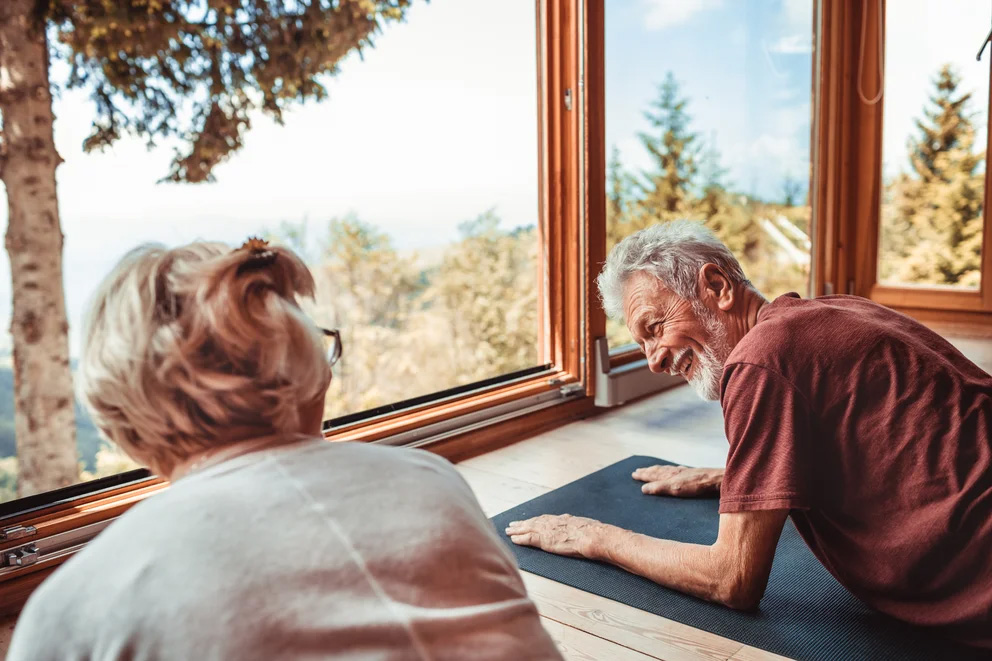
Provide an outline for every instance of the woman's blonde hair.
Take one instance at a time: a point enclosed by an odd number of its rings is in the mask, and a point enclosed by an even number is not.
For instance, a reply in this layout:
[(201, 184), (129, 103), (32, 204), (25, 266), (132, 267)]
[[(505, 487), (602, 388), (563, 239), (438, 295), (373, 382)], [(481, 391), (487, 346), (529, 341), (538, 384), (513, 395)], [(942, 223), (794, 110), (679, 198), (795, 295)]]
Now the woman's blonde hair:
[(77, 377), (77, 388), (97, 427), (128, 454), (165, 476), (177, 463), (199, 451), (264, 436), (300, 431), (300, 408), (323, 397), (331, 377), (318, 330), (297, 305), (297, 296), (313, 297), (315, 281), (306, 266), (292, 251), (277, 247), (233, 250), (221, 243), (197, 242), (170, 250), (158, 245), (144, 245), (129, 252), (99, 286), (84, 320), (82, 355)]

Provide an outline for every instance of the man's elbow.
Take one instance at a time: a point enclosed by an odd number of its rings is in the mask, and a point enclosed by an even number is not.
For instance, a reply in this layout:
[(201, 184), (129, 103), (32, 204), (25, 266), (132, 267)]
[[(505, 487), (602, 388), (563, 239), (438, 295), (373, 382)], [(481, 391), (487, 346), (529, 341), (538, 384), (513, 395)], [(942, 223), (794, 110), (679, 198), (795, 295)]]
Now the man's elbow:
[(754, 577), (731, 572), (728, 580), (724, 580), (718, 588), (715, 601), (735, 610), (746, 611), (756, 610), (764, 594), (767, 582)]

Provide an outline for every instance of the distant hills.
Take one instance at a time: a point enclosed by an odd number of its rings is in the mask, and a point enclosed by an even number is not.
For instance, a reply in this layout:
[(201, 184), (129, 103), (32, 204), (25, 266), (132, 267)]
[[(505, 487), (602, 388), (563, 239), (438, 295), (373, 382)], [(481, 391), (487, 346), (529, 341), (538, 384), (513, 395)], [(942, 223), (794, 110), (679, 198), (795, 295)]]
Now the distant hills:
[[(0, 367), (0, 458), (12, 456), (16, 456), (16, 442), (14, 418), (14, 403), (13, 372), (8, 366)], [(98, 432), (77, 400), (75, 405), (77, 444), (80, 458), (86, 470), (95, 470), (95, 456), (102, 442)]]

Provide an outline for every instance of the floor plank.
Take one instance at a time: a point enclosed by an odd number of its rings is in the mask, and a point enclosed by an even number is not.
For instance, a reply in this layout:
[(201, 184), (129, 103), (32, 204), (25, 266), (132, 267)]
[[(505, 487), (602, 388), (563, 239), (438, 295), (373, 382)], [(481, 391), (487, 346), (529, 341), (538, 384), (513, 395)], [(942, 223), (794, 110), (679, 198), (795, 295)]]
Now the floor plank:
[(468, 466), (460, 465), (459, 470), (477, 496), (486, 515), (490, 517), (536, 497), (548, 491), (547, 487), (535, 484), (487, 470)]
[(724, 661), (740, 650), (743, 644), (589, 593), (524, 571), (525, 584), (541, 615), (547, 618), (588, 632), (644, 654), (668, 661)]
[(729, 659), (729, 661), (789, 661), (788, 657), (781, 656), (767, 651), (748, 646), (745, 646)]
[(656, 658), (641, 653), (588, 633), (582, 630), (542, 617), (542, 623), (567, 661), (651, 661)]

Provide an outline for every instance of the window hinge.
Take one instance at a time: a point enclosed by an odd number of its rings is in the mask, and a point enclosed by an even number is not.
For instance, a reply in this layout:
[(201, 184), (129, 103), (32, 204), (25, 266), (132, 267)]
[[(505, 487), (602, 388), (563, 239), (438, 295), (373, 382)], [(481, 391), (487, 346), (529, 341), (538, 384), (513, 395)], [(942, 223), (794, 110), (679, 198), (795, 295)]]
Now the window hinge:
[(559, 391), (562, 398), (568, 398), (586, 394), (585, 393), (585, 386), (581, 383), (570, 383), (572, 384), (562, 385)]
[(571, 111), (573, 106), (573, 102), (572, 100), (573, 94), (571, 88), (567, 88), (565, 91), (564, 101), (566, 110)]
[(4, 554), (2, 566), (9, 567), (24, 567), (32, 565), (38, 561), (40, 553), (38, 547), (34, 544), (28, 544), (17, 548), (7, 550)]
[(38, 532), (34, 526), (28, 526), (14, 525), (16, 526), (7, 527), (0, 530), (0, 541), (8, 541), (30, 536), (34, 535)]

